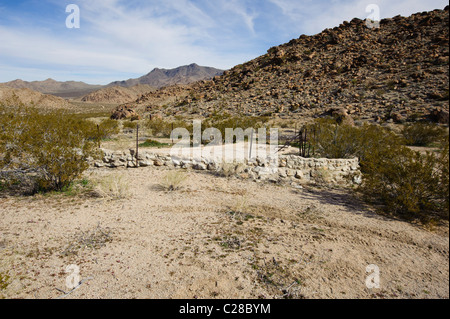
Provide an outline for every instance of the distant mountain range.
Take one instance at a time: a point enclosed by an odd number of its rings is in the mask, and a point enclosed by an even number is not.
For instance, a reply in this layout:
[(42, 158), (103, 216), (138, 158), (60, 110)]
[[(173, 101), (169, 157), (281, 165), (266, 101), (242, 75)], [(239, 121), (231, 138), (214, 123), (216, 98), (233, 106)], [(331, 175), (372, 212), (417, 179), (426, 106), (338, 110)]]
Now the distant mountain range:
[(39, 81), (27, 82), (20, 79), (4, 83), (0, 83), (0, 87), (7, 87), (17, 89), (22, 89), (27, 88), (41, 93), (53, 95), (66, 98), (78, 98), (83, 97), (95, 91), (116, 86), (128, 88), (138, 85), (146, 85), (157, 89), (165, 86), (177, 84), (187, 84), (198, 81), (210, 79), (217, 75), (221, 75), (224, 71), (210, 67), (203, 67), (196, 64), (191, 65), (183, 66), (173, 69), (162, 69), (156, 68), (146, 75), (139, 78), (113, 82), (107, 85), (93, 85), (82, 82), (69, 81), (65, 82), (61, 82), (50, 79), (43, 81)]
[(4, 86), (15, 89), (29, 89), (45, 94), (49, 94), (62, 97), (77, 97), (82, 96), (88, 93), (103, 87), (102, 85), (92, 85), (81, 82), (70, 81), (64, 82), (60, 82), (49, 78), (49, 79), (42, 81), (37, 81), (29, 82), (18, 79), (16, 80), (0, 84), (0, 86)]
[(108, 86), (115, 86), (130, 87), (141, 84), (142, 85), (149, 85), (155, 88), (161, 88), (167, 86), (178, 84), (189, 84), (198, 81), (211, 79), (215, 76), (222, 75), (224, 71), (216, 68), (200, 66), (194, 63), (194, 64), (183, 66), (173, 69), (162, 69), (156, 68), (146, 75), (136, 79), (131, 79), (124, 81), (111, 82)]

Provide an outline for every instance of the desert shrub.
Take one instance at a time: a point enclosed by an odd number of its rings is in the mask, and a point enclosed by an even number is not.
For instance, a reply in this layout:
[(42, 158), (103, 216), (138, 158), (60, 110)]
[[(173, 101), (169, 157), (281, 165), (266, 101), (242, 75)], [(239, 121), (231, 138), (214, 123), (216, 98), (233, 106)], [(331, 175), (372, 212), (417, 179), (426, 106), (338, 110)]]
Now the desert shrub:
[(3, 107), (0, 110), (0, 170), (5, 171), (33, 171), (36, 177), (37, 189), (43, 191), (60, 190), (66, 187), (82, 174), (88, 167), (87, 158), (96, 154), (95, 124), (86, 120), (74, 119), (68, 114), (62, 111), (51, 112), (43, 114), (34, 109), (20, 108), (14, 109)]
[(142, 143), (138, 146), (143, 147), (154, 147), (161, 148), (169, 146), (169, 144), (165, 143), (161, 143), (157, 141), (150, 139), (149, 139), (143, 143)]
[(405, 126), (401, 132), (402, 136), (405, 138), (407, 145), (414, 146), (426, 146), (432, 143), (437, 141), (443, 137), (444, 137), (446, 133), (444, 128), (439, 126), (439, 125), (427, 123), (412, 123)]
[(360, 190), (370, 202), (381, 203), (393, 214), (408, 218), (420, 218), (428, 221), (435, 217), (448, 219), (449, 190), (448, 185), (448, 153), (441, 152), (437, 155), (433, 153), (422, 154), (414, 151), (404, 146), (398, 147), (387, 147), (375, 155), (369, 154), (361, 164), (364, 179)]
[(370, 125), (366, 124), (361, 127), (355, 127), (347, 125), (339, 125), (333, 121), (329, 120), (321, 120), (312, 127), (310, 127), (310, 132), (315, 131), (314, 135), (310, 133), (311, 144), (317, 156), (329, 158), (353, 158), (358, 157), (363, 161), (367, 154), (376, 154), (385, 147), (386, 140), (395, 147), (401, 145), (401, 139), (394, 133), (386, 129), (376, 125)]
[(175, 191), (181, 189), (182, 185), (187, 178), (189, 178), (187, 174), (181, 171), (169, 171), (163, 178), (160, 183), (161, 188), (166, 191)]
[(441, 137), (440, 144), (440, 149), (435, 158), (436, 162), (437, 182), (439, 187), (437, 189), (437, 196), (441, 203), (440, 206), (441, 210), (444, 215), (448, 220), (449, 208), (449, 189), (450, 185), (449, 180), (449, 139), (448, 135)]
[(387, 129), (376, 125), (366, 125), (359, 127), (339, 126), (329, 122), (321, 122), (316, 137), (314, 144), (321, 156), (336, 158), (358, 157), (360, 161), (361, 172), (364, 180), (358, 190), (363, 194), (367, 201), (383, 205), (387, 211), (397, 216), (408, 218), (419, 218), (427, 221), (433, 218), (441, 218), (448, 219), (449, 185), (449, 176), (448, 137), (441, 137), (441, 147), (439, 152), (423, 154), (414, 151), (403, 144), (404, 139)]
[(170, 137), (171, 131), (171, 124), (159, 118), (154, 118), (156, 119), (147, 120), (145, 123), (145, 127), (150, 131), (149, 134), (155, 137), (159, 136), (164, 137)]
[(4, 290), (9, 286), (10, 282), (10, 276), (8, 274), (0, 273), (0, 291), (3, 290)]
[(315, 138), (312, 142), (315, 152), (320, 156), (328, 158), (345, 158), (354, 157), (357, 151), (357, 142), (355, 137), (358, 133), (354, 127), (329, 123), (320, 123), (316, 129)]
[(62, 188), (60, 192), (64, 195), (69, 196), (75, 196), (83, 194), (88, 194), (93, 191), (94, 185), (90, 180), (86, 179), (81, 179), (75, 181), (68, 185)]
[(107, 119), (104, 120), (99, 123), (98, 127), (98, 131), (99, 135), (98, 138), (103, 139), (111, 138), (114, 135), (118, 134), (120, 131), (119, 122), (115, 120)]
[(134, 121), (124, 121), (123, 124), (123, 128), (132, 129), (133, 129), (133, 130), (137, 128), (138, 123)]

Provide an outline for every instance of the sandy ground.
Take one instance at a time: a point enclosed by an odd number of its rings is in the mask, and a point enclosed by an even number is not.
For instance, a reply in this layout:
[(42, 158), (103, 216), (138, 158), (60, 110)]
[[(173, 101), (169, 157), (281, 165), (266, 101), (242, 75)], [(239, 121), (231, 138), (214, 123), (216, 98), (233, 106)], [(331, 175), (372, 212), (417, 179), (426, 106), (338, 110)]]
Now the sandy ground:
[[(216, 176), (203, 172), (190, 172), (179, 190), (166, 192), (161, 186), (168, 172), (163, 167), (120, 170), (97, 170), (89, 173), (89, 179), (116, 181), (117, 190), (122, 190), (122, 199), (116, 191), (105, 197), (53, 195), (24, 198), (0, 198), (0, 274), (9, 276), (8, 285), (0, 294), (4, 298), (138, 298), (356, 298), (449, 298), (449, 248), (448, 225), (430, 230), (402, 221), (381, 217), (355, 199), (348, 191), (314, 188), (298, 189)], [(65, 272), (68, 265), (79, 266), (82, 285), (67, 296), (66, 278), (74, 274)], [(366, 288), (366, 267), (373, 264), (380, 269), (380, 288)]]

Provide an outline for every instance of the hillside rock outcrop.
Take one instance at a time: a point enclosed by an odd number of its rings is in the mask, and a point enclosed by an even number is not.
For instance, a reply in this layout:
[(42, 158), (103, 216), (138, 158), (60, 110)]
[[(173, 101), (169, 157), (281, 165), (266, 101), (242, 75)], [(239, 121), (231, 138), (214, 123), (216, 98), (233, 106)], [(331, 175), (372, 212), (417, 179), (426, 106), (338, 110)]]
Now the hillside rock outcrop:
[(313, 36), (303, 35), (285, 44), (269, 49), (267, 54), (233, 68), (207, 81), (202, 81), (183, 87), (167, 87), (143, 96), (133, 104), (139, 108), (166, 106), (165, 114), (208, 117), (215, 112), (225, 112), (242, 115), (270, 115), (287, 119), (299, 119), (314, 118), (331, 108), (345, 108), (353, 119), (368, 121), (389, 120), (393, 113), (404, 119), (415, 118), (426, 118), (433, 109), (440, 108), (444, 113), (449, 111), (448, 91), (449, 87), (449, 15), (448, 6), (443, 10), (417, 13), (407, 17), (398, 16), (381, 20), (379, 28), (368, 28), (363, 20), (355, 19)]

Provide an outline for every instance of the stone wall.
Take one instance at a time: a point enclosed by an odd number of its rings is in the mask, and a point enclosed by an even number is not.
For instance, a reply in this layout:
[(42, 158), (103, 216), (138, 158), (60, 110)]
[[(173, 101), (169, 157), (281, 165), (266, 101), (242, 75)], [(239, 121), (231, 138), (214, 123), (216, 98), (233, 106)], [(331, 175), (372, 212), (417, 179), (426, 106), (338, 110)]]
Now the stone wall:
[[(347, 183), (360, 183), (359, 162), (357, 158), (353, 159), (330, 159), (304, 158), (294, 155), (281, 155), (276, 158), (257, 158), (250, 160), (245, 160), (239, 163), (222, 163), (204, 158), (197, 159), (189, 158), (183, 158), (166, 155), (151, 153), (144, 151), (138, 154), (138, 161), (139, 167), (151, 167), (151, 166), (216, 172), (228, 175), (236, 175), (243, 178), (249, 178), (255, 180), (269, 180), (275, 182), (283, 180), (294, 180), (298, 182), (306, 182)], [(101, 160), (92, 162), (92, 166), (99, 168), (136, 168), (136, 161), (134, 149), (126, 152), (102, 150), (103, 155)]]

